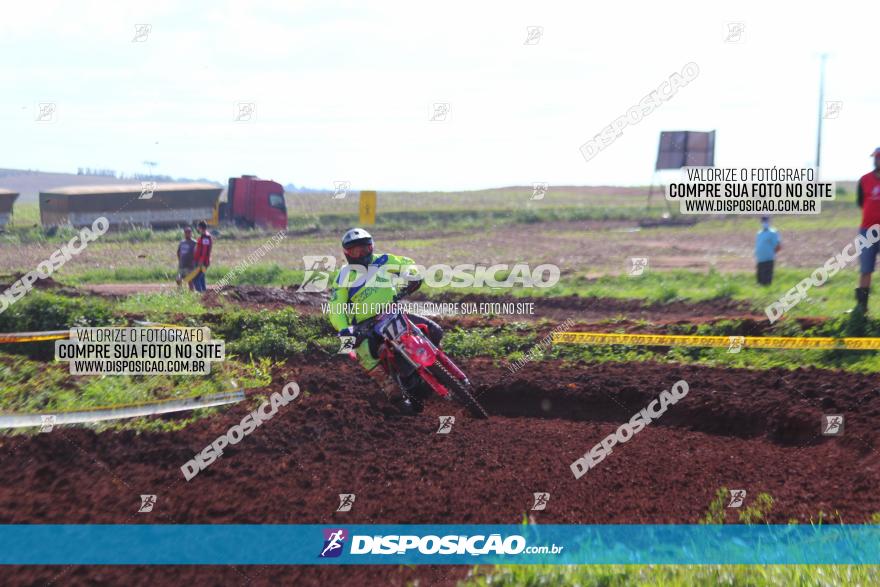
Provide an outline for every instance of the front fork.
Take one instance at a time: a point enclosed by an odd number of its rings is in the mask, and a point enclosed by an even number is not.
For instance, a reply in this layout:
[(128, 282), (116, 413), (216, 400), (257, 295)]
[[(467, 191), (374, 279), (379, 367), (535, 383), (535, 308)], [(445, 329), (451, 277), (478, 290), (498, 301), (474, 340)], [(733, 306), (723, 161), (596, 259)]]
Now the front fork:
[[(401, 345), (397, 342), (392, 340), (391, 343), (397, 351), (397, 355), (404, 358), (412, 369), (419, 372), (419, 376), (441, 397), (449, 397), (449, 390), (444, 387), (431, 373), (426, 366), (420, 365), (411, 359), (406, 353)], [(442, 351), (435, 346), (435, 356), (446, 358)], [(398, 368), (398, 374), (401, 372)]]
[(442, 350), (438, 349), (437, 352), (437, 357), (443, 365), (453, 376), (462, 381), (467, 385), (471, 385), (465, 373), (458, 368), (448, 357)]

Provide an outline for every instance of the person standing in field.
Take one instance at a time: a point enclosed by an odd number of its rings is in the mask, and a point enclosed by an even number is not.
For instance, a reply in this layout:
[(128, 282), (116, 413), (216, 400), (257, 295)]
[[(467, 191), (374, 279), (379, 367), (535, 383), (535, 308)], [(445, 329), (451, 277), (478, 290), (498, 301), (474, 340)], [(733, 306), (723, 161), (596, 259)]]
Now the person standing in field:
[[(874, 161), (874, 170), (862, 176), (857, 185), (857, 204), (862, 210), (862, 219), (859, 234), (865, 236), (869, 227), (880, 222), (880, 147), (876, 147), (872, 154)], [(863, 313), (867, 312), (872, 273), (874, 273), (877, 253), (880, 248), (880, 243), (875, 243), (861, 250), (860, 257), (860, 275), (859, 284), (855, 291), (857, 305), (855, 309)]]
[(194, 279), (193, 279), (195, 290), (199, 292), (206, 292), (206, 271), (210, 264), (210, 257), (212, 250), (212, 237), (207, 229), (207, 225), (204, 221), (198, 222), (198, 227), (200, 234), (197, 240), (194, 255), (194, 260), (195, 264), (200, 270)]
[[(195, 268), (194, 254), (197, 243), (192, 238), (192, 228), (186, 225), (183, 230), (184, 234), (184, 239), (179, 243), (177, 251), (178, 265), (178, 275), (177, 282), (179, 286), (183, 281)], [(188, 281), (188, 286), (190, 290), (194, 290), (193, 278)]]
[(770, 218), (765, 216), (761, 218), (761, 230), (757, 231), (754, 254), (757, 262), (757, 282), (761, 285), (770, 285), (772, 282), (775, 259), (776, 254), (781, 250), (781, 240), (776, 230), (770, 226)]

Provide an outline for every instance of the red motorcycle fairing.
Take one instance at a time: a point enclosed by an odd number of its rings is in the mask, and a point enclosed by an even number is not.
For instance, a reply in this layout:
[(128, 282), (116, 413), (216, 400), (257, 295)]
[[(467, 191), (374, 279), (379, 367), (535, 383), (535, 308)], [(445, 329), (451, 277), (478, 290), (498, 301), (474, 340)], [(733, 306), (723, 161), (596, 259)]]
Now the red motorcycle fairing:
[[(443, 355), (442, 351), (433, 345), (427, 337), (426, 330), (421, 324), (418, 329), (409, 330), (398, 338), (398, 342), (405, 354), (416, 364), (419, 375), (438, 395), (445, 398), (450, 395), (450, 391), (442, 384), (426, 369), (436, 362), (437, 358), (442, 355), (445, 359), (444, 364), (452, 362)], [(383, 369), (390, 375), (394, 369), (395, 354), (394, 349), (390, 344), (386, 343), (381, 346), (379, 359)], [(407, 319), (408, 326), (417, 326), (410, 323)]]
[(426, 367), (432, 365), (436, 360), (436, 354), (435, 347), (425, 338), (416, 336), (409, 331), (401, 336), (398, 342), (403, 348), (409, 358), (422, 367)]
[[(401, 376), (408, 378), (417, 373), (420, 378), (436, 393), (446, 399), (454, 399), (467, 407), (471, 414), (479, 418), (489, 418), (488, 414), (475, 398), (470, 382), (464, 372), (438, 347), (430, 340), (427, 325), (413, 323), (404, 312), (386, 314), (375, 317), (367, 327), (380, 339), (378, 349), (378, 359), (382, 369), (390, 376), (394, 377), (402, 388), (404, 387)], [(350, 357), (356, 360), (357, 356), (355, 352), (349, 352)]]
[(420, 375), (431, 387), (437, 394), (445, 398), (449, 396), (449, 390), (444, 386), (424, 367), (420, 367), (419, 370)]

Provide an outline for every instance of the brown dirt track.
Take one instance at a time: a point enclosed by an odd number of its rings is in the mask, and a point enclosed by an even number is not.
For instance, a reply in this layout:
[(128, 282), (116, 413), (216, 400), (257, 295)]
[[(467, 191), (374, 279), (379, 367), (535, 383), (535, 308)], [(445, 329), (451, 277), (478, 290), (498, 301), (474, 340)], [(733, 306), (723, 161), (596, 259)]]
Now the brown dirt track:
[[(877, 418), (880, 414), (879, 386), (871, 376), (817, 370), (759, 371), (638, 363), (614, 363), (567, 368), (558, 364), (528, 364), (513, 377), (484, 359), (464, 364), (480, 387), (481, 399), (494, 418), (487, 421), (472, 420), (455, 407), (437, 400), (418, 418), (400, 418), (352, 362), (315, 355), (306, 361), (288, 363), (266, 394), (295, 379), (306, 393), (187, 484), (178, 468), (249, 411), (243, 404), (173, 434), (94, 433), (84, 429), (56, 429), (53, 433), (0, 439), (0, 523), (519, 523), (531, 507), (533, 491), (551, 492), (549, 509), (531, 515), (537, 523), (696, 523), (720, 486), (747, 489), (749, 500), (764, 490), (776, 499), (771, 522), (806, 521), (820, 512), (839, 513), (845, 522), (862, 522), (880, 509)], [(161, 584), (351, 584), (452, 584), (469, 570), (461, 567), (172, 567), (20, 567), (4, 571), (4, 584), (90, 583)], [(576, 481), (568, 465), (680, 378), (689, 382), (691, 392), (663, 416)], [(846, 433), (838, 439), (819, 434), (821, 413), (844, 413)], [(140, 493), (158, 494), (158, 504), (152, 514), (137, 514)], [(457, 415), (451, 435), (436, 435), (438, 415)], [(337, 514), (338, 493), (356, 493), (353, 511)]]

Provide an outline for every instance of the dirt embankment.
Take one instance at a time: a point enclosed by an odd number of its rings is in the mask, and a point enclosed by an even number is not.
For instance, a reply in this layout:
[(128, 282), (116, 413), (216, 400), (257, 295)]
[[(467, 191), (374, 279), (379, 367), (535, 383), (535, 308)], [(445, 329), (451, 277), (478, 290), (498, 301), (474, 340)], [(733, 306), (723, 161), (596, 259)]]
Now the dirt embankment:
[[(0, 523), (264, 523), (518, 523), (526, 513), (539, 523), (694, 523), (702, 516), (719, 486), (748, 490), (748, 500), (765, 491), (776, 499), (770, 522), (807, 521), (821, 512), (838, 512), (846, 522), (861, 522), (880, 509), (880, 496), (874, 490), (880, 477), (878, 384), (871, 376), (815, 370), (755, 371), (645, 363), (588, 365), (570, 369), (554, 363), (528, 365), (512, 376), (484, 359), (465, 363), (492, 418), (487, 421), (472, 420), (455, 406), (438, 399), (429, 403), (422, 417), (401, 418), (357, 366), (343, 359), (316, 356), (280, 369), (267, 393), (294, 379), (305, 393), (188, 483), (178, 468), (249, 411), (243, 404), (172, 434), (100, 433), (75, 428), (0, 440)], [(319, 584), (343, 579), (353, 584), (424, 582), (451, 585), (468, 569), (259, 567), (221, 568), (182, 567), (174, 570), (173, 581), (202, 585), (232, 582)], [(681, 378), (690, 384), (687, 396), (578, 480), (572, 475), (570, 464)], [(70, 568), (59, 581), (165, 582), (173, 579), (170, 569), (139, 568), (135, 580), (126, 568)], [(15, 569), (13, 583), (49, 582), (62, 568)], [(823, 413), (845, 414), (845, 433), (839, 438), (820, 434)], [(157, 494), (157, 506), (152, 514), (136, 514), (141, 493)], [(533, 491), (552, 494), (547, 511), (530, 513)], [(352, 512), (336, 513), (339, 492), (358, 495)], [(457, 416), (451, 434), (436, 435), (440, 415)]]

